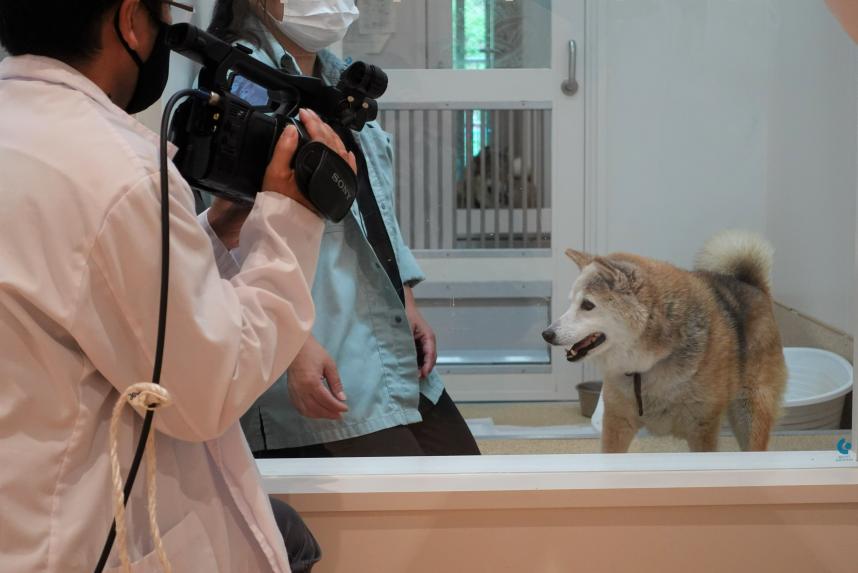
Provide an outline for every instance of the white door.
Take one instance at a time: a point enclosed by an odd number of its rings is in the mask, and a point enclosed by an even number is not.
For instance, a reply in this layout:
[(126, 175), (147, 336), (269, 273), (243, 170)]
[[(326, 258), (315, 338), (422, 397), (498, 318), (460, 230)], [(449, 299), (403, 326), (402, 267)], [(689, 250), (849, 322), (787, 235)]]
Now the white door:
[[(562, 349), (550, 349), (539, 336), (552, 317), (564, 312), (574, 267), (563, 255), (565, 248), (584, 246), (584, 93), (582, 48), (585, 29), (585, 0), (359, 0), (361, 18), (343, 42), (344, 55), (383, 66), (390, 78), (388, 93), (381, 99), (381, 123), (393, 138), (398, 185), (397, 211), (403, 233), (429, 278), (414, 292), (439, 336), (440, 368), (451, 394), (458, 400), (538, 400), (571, 398), (581, 370), (567, 363)], [(576, 93), (563, 92), (574, 67), (580, 86)]]

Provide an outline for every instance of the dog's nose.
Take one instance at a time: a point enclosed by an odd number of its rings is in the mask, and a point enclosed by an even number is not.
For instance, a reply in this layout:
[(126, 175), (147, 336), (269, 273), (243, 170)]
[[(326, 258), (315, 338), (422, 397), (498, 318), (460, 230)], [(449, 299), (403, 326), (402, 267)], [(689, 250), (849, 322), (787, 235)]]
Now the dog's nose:
[(556, 334), (554, 330), (549, 328), (542, 332), (542, 336), (547, 343), (552, 344), (556, 338)]

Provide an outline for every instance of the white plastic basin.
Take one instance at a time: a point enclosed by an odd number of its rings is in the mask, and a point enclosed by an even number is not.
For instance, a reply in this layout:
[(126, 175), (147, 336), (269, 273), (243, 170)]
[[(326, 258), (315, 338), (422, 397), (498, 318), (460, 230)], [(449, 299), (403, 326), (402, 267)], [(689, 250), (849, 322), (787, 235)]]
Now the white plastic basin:
[[(784, 348), (784, 354), (789, 374), (784, 399), (782, 415), (776, 427), (777, 430), (838, 429), (845, 399), (853, 384), (853, 367), (847, 360), (831, 352), (813, 348)], [(604, 406), (601, 394), (590, 423), (601, 434)]]

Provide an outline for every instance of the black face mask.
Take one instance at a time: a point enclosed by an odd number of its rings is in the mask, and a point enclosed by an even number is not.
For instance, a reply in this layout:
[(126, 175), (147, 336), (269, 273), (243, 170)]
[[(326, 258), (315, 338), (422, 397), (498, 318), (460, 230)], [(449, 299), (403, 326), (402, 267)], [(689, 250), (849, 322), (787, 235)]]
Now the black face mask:
[(131, 49), (122, 35), (119, 25), (119, 10), (117, 10), (114, 22), (116, 33), (121, 43), (137, 65), (139, 70), (137, 85), (130, 101), (125, 109), (130, 114), (136, 114), (152, 106), (161, 96), (165, 90), (169, 74), (170, 58), (170, 50), (166, 43), (167, 25), (155, 18), (159, 23), (159, 31), (151, 54), (147, 61), (143, 62), (139, 55)]

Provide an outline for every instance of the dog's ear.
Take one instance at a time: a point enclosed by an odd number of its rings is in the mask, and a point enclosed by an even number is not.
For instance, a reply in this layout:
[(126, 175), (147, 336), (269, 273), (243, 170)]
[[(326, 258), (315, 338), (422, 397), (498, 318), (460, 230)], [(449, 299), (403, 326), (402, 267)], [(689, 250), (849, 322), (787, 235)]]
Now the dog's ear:
[(611, 288), (615, 288), (617, 280), (621, 278), (620, 270), (609, 260), (606, 258), (598, 256), (600, 257), (594, 257), (592, 261), (596, 268), (599, 275), (608, 282)]
[(615, 291), (634, 291), (637, 287), (639, 278), (634, 265), (623, 261), (614, 261), (605, 257), (595, 257), (592, 262), (596, 266), (599, 276), (602, 277), (610, 288)]
[(583, 252), (570, 249), (566, 249), (565, 253), (567, 257), (574, 261), (580, 270), (588, 265), (593, 262), (594, 258), (593, 256)]

